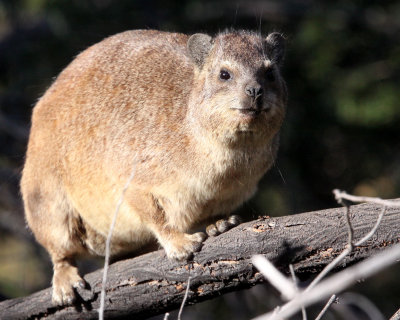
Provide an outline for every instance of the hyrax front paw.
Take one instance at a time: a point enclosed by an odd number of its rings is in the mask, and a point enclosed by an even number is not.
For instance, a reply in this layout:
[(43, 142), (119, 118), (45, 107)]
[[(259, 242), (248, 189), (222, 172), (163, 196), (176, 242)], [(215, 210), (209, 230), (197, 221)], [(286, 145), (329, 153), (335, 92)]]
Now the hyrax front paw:
[(64, 266), (60, 268), (55, 268), (53, 279), (52, 283), (53, 283), (52, 301), (54, 305), (69, 305), (73, 303), (76, 299), (76, 297), (74, 289), (80, 288), (84, 289), (86, 287), (86, 283), (79, 275), (76, 267), (70, 266)]
[(171, 259), (180, 261), (187, 260), (191, 257), (194, 252), (200, 251), (203, 242), (207, 237), (206, 233), (201, 232), (197, 232), (197, 233), (189, 235), (190, 234), (183, 234), (183, 236), (173, 240), (168, 243), (164, 246), (167, 256)]
[(231, 215), (227, 220), (223, 219), (218, 220), (215, 224), (211, 224), (206, 228), (206, 232), (208, 236), (216, 236), (227, 231), (232, 228), (240, 224), (241, 222), (241, 218), (237, 215)]

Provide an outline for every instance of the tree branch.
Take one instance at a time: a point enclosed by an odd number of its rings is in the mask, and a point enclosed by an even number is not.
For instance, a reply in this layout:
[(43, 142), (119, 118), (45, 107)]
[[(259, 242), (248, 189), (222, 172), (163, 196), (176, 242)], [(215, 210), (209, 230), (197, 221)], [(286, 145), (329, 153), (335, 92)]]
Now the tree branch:
[[(191, 304), (217, 296), (224, 293), (245, 288), (264, 281), (263, 276), (252, 267), (251, 258), (254, 254), (264, 254), (282, 271), (289, 273), (288, 264), (292, 263), (297, 276), (307, 277), (318, 272), (344, 250), (347, 243), (347, 228), (342, 209), (338, 208), (275, 218), (266, 217), (243, 224), (217, 237), (208, 239), (200, 252), (195, 254), (192, 262), (188, 264), (169, 261), (162, 250), (119, 262), (110, 265), (106, 289), (105, 318), (128, 318), (142, 319), (174, 309), (180, 306), (184, 296), (190, 268), (191, 283), (186, 303)], [(60, 319), (96, 319), (98, 314), (102, 277), (101, 269), (85, 276), (85, 280), (90, 284), (91, 290), (77, 290), (82, 298), (78, 305), (66, 307), (52, 307), (51, 302), (51, 289), (46, 289), (27, 297), (8, 300), (0, 303), (0, 314), (6, 319)], [(375, 235), (360, 247), (355, 247), (353, 252), (340, 263), (337, 268), (342, 268), (361, 259), (368, 257), (386, 247), (399, 242), (397, 227), (400, 223), (400, 208), (388, 208)], [(373, 228), (382, 208), (374, 204), (365, 204), (351, 207), (355, 243)]]

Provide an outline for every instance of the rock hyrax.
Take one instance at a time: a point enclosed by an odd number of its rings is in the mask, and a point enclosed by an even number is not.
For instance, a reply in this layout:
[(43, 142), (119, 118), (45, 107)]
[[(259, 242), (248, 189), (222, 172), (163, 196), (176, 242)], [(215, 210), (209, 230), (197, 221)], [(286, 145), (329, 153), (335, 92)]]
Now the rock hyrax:
[(124, 32), (108, 38), (82, 52), (57, 78), (34, 108), (29, 142), (21, 184), (27, 222), (38, 240), (48, 251), (54, 264), (53, 287), (53, 302), (59, 304), (71, 303), (74, 298), (73, 287), (84, 286), (75, 264), (75, 256), (88, 254), (104, 255), (106, 239), (117, 203), (133, 169), (136, 173), (126, 192), (113, 233), (111, 248), (112, 255), (135, 251), (156, 239), (171, 259), (185, 259), (198, 249), (204, 239), (204, 233), (188, 233), (195, 225), (218, 215), (227, 215), (253, 195), (260, 179), (274, 162), (278, 146), (278, 133), (284, 117), (287, 97), (286, 88), (280, 72), (284, 51), (284, 39), (279, 33), (271, 33), (265, 38), (255, 33), (244, 31), (223, 32), (213, 37), (203, 34), (188, 35), (146, 30)]

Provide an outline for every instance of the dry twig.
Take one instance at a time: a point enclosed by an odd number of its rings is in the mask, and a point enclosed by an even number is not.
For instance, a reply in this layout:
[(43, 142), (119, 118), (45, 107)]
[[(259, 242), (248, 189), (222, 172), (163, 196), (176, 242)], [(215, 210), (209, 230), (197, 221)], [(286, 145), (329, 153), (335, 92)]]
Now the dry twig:
[[(190, 282), (191, 278), (189, 274), (189, 276), (187, 282), (187, 286), (184, 297), (182, 301), (182, 302), (178, 315), (178, 320), (181, 320), (181, 317), (183, 310), (185, 304), (187, 299), (190, 286)], [(190, 269), (189, 268), (189, 272), (190, 274)]]
[[(350, 273), (346, 270), (320, 283), (323, 278), (343, 260), (346, 256), (352, 252), (354, 246), (360, 246), (371, 238), (375, 233), (379, 226), (388, 207), (400, 207), (400, 202), (378, 199), (380, 198), (361, 197), (353, 196), (336, 189), (333, 192), (337, 201), (345, 207), (345, 219), (348, 231), (348, 242), (347, 246), (340, 255), (336, 257), (333, 261), (326, 266), (303, 292), (299, 293), (297, 287), (295, 288), (296, 295), (293, 299), (280, 308), (276, 309), (272, 312), (255, 319), (281, 319), (294, 313), (301, 309), (303, 314), (303, 319), (305, 313), (304, 308), (313, 302), (319, 301), (327, 294), (334, 294), (320, 314), (322, 316), (326, 310), (333, 302), (336, 291), (332, 291), (340, 282), (340, 277), (347, 280), (348, 284), (339, 286), (340, 291), (358, 279), (348, 277)], [(351, 221), (350, 207), (344, 200), (356, 202), (367, 202), (382, 205), (383, 207), (373, 228), (360, 240), (354, 243), (354, 230)], [(275, 276), (280, 273), (265, 257), (259, 256), (255, 265), (271, 283), (277, 281), (271, 277), (272, 273)], [(284, 292), (290, 287), (285, 282), (279, 281), (281, 287), (274, 285), (284, 296), (288, 297)], [(360, 262), (359, 266), (363, 273), (369, 273), (365, 266), (375, 269), (371, 264), (365, 263), (374, 258), (371, 258), (362, 264)], [(355, 276), (359, 273), (355, 266), (351, 270), (355, 271), (351, 274)], [(397, 261), (389, 258), (387, 262), (389, 265)], [(325, 292), (321, 284), (330, 285)], [(331, 280), (333, 277), (337, 283), (333, 284)], [(263, 271), (259, 268), (265, 268), (265, 265), (269, 267)], [(398, 249), (400, 255), (400, 246)]]
[(332, 304), (333, 303), (335, 302), (337, 297), (335, 296), (337, 295), (333, 294), (328, 301), (324, 307), (315, 319), (316, 320), (320, 320), (324, 314), (325, 314), (328, 309)]
[(395, 207), (400, 207), (400, 201), (394, 200), (386, 200), (379, 198), (374, 197), (356, 196), (347, 194), (346, 192), (335, 189), (333, 192), (337, 201), (347, 200), (356, 203), (372, 203), (388, 207), (397, 208)]
[(400, 309), (394, 314), (393, 315), (389, 320), (400, 320)]
[(293, 298), (297, 293), (297, 287), (284, 275), (276, 268), (274, 266), (268, 259), (261, 255), (256, 255), (252, 257), (252, 262), (255, 267), (261, 271), (261, 272), (280, 293), (285, 300), (289, 300)]
[(103, 320), (104, 318), (105, 294), (105, 290), (110, 257), (110, 246), (112, 235), (120, 208), (124, 199), (125, 193), (133, 179), (135, 174), (136, 165), (135, 165), (128, 180), (125, 185), (121, 193), (121, 195), (116, 207), (110, 227), (108, 235), (106, 240), (105, 257), (105, 261), (103, 270), (103, 274), (101, 291), (100, 306), (98, 311), (99, 315), (99, 320)]
[(339, 292), (358, 281), (358, 279), (366, 278), (384, 269), (397, 262), (400, 257), (400, 245), (396, 245), (368, 259), (329, 277), (328, 279), (322, 281), (311, 290), (301, 292), (293, 299), (285, 305), (280, 308), (278, 313), (271, 312), (253, 319), (256, 320), (279, 320), (292, 315), (298, 312), (302, 305), (306, 307), (312, 304), (328, 297), (337, 292)]
[[(294, 268), (292, 264), (291, 265), (290, 263), (289, 268), (292, 278), (293, 282), (295, 284), (298, 294), (298, 280), (295, 274)], [(303, 305), (301, 308), (302, 316), (302, 318), (303, 320), (307, 320), (307, 314), (305, 309)]]

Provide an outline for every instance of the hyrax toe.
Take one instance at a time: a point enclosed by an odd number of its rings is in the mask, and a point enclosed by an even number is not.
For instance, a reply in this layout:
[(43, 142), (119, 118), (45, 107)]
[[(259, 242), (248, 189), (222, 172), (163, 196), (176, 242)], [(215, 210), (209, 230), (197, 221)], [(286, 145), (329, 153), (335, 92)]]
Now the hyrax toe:
[(194, 241), (200, 243), (204, 242), (207, 238), (207, 235), (203, 232), (198, 232), (196, 233), (188, 236)]
[(228, 221), (232, 228), (233, 227), (239, 225), (242, 221), (241, 217), (237, 215), (231, 215), (228, 219)]
[(229, 230), (231, 226), (230, 225), (228, 221), (223, 219), (218, 220), (215, 224), (216, 226), (216, 227), (220, 233), (223, 233)]
[(175, 260), (182, 261), (187, 260), (191, 258), (194, 252), (200, 251), (203, 241), (208, 237), (204, 232), (199, 232), (194, 234), (188, 235), (190, 234), (184, 234), (184, 236), (177, 241), (172, 242), (165, 246), (166, 253), (169, 258)]
[(220, 233), (217, 228), (215, 224), (211, 224), (206, 227), (206, 232), (208, 236), (213, 237), (219, 235)]

